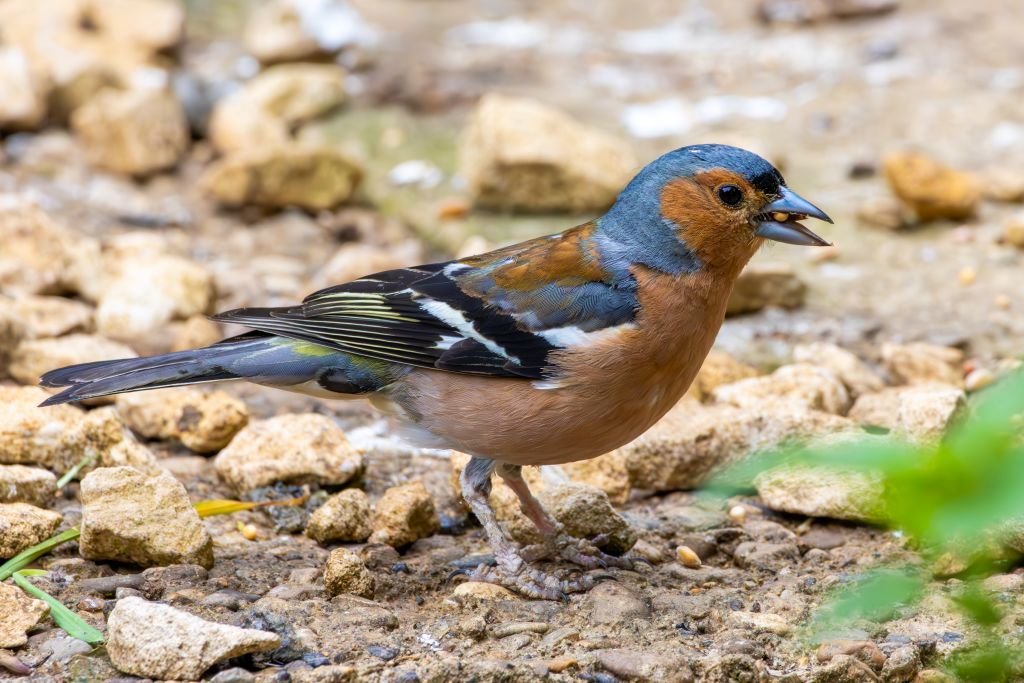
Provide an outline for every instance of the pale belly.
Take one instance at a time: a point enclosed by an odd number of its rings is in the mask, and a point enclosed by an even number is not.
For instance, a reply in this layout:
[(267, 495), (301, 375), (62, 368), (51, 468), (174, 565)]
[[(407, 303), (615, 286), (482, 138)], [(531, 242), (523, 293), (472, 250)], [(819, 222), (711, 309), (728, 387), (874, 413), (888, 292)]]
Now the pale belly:
[(626, 384), (619, 382), (596, 383), (557, 389), (539, 389), (532, 382), (515, 379), (461, 376), (426, 370), (413, 372), (374, 400), (374, 404), (390, 413), (401, 436), (417, 445), (450, 448), (477, 456), (518, 465), (560, 464), (593, 458), (625, 445), (643, 433), (675, 405), (685, 392), (699, 366), (699, 361), (694, 368), (677, 369), (673, 375), (659, 374), (634, 378)]

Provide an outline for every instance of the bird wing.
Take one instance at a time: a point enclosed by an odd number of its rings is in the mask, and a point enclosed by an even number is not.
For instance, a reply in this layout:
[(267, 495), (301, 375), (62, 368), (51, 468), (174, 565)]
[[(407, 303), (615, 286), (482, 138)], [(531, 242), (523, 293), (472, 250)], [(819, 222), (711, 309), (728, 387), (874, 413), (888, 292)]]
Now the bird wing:
[(550, 354), (559, 349), (591, 343), (596, 332), (631, 324), (636, 309), (635, 284), (611, 282), (604, 271), (579, 249), (579, 238), (570, 231), (471, 258), (381, 272), (310, 294), (299, 306), (280, 308), (242, 308), (215, 315), (215, 319), (368, 357), (409, 365), (458, 372), (533, 379), (550, 378), (555, 372)]

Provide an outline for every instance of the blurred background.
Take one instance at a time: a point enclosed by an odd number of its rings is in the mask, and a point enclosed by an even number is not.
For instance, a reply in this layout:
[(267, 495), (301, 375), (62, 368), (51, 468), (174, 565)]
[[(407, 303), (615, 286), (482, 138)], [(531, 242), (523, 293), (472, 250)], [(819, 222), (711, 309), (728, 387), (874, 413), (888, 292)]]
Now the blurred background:
[[(274, 652), (215, 665), (218, 681), (343, 680), (535, 680), (681, 680), (942, 681), (941, 659), (968, 642), (1007, 636), (1006, 652), (1021, 653), (1024, 577), (1012, 565), (1024, 550), (1024, 525), (997, 543), (974, 543), (998, 524), (960, 513), (1010, 499), (1000, 524), (1019, 513), (1019, 491), (1001, 466), (1015, 463), (1020, 415), (976, 420), (951, 451), (942, 439), (1024, 352), (1024, 2), (1001, 0), (0, 0), (0, 463), (0, 545), (7, 556), (81, 521), (85, 505), (112, 514), (98, 538), (128, 538), (117, 551), (65, 544), (42, 562), (51, 575), (33, 580), (102, 630), (111, 601), (127, 587), (214, 621), (277, 631), (283, 642)], [(702, 142), (730, 143), (757, 151), (781, 168), (791, 186), (837, 220), (821, 229), (834, 248), (766, 247), (743, 273), (716, 347), (687, 397), (644, 437), (594, 461), (530, 472), (531, 482), (575, 535), (599, 535), (653, 563), (568, 605), (525, 601), (481, 583), (454, 589), (444, 577), (486, 548), (453, 483), (466, 459), (401, 447), (363, 402), (332, 402), (243, 384), (121, 396), (113, 408), (39, 410), (38, 376), (61, 365), (191, 348), (237, 333), (206, 319), (217, 309), (291, 304), (317, 289), (381, 270), (465, 255), (574, 226), (601, 214), (638, 169), (669, 149)], [(805, 437), (867, 432), (912, 442), (904, 471), (761, 476), (725, 503), (690, 494), (712, 473), (751, 452)], [(810, 650), (795, 631), (831, 587), (848, 585), (859, 570), (892, 562), (923, 568), (908, 590), (884, 593), (880, 610)], [(974, 522), (954, 540), (1001, 548), (985, 584), (1001, 607), (964, 614), (953, 604), (971, 565), (951, 542), (917, 555), (923, 518)], [(61, 629), (37, 627), (17, 661), (62, 679), (105, 680), (121, 676), (102, 651), (54, 649)], [(136, 468), (175, 477), (176, 518), (141, 485), (103, 501), (79, 502), (77, 478), (96, 464)], [(232, 497), (291, 505), (200, 522), (188, 502)], [(43, 507), (35, 539), (6, 522), (12, 499)], [(195, 526), (203, 553), (136, 551)], [(500, 516), (525, 544), (532, 532), (507, 489), (495, 491)], [(172, 562), (189, 570), (152, 568), (100, 595), (84, 581)], [(16, 477), (44, 482), (39, 495), (17, 494)], [(154, 518), (145, 539), (117, 524)], [(337, 678), (301, 678), (329, 664)]]
[[(74, 215), (74, 229), (105, 240), (137, 228), (158, 247), (201, 261), (216, 279), (217, 307), (290, 301), (316, 287), (418, 260), (471, 252), (572, 226), (601, 212), (636, 169), (665, 151), (693, 142), (726, 142), (756, 150), (782, 168), (790, 184), (832, 213), (838, 224), (826, 231), (837, 248), (813, 253), (773, 246), (751, 266), (762, 300), (736, 302), (735, 312), (782, 305), (783, 311), (729, 325), (720, 344), (768, 362), (788, 354), (785, 338), (795, 331), (855, 345), (878, 336), (953, 344), (990, 358), (1020, 351), (1023, 326), (1019, 285), (1024, 197), (1023, 8), (1014, 0), (963, 3), (955, 0), (763, 0), (756, 2), (539, 2), (436, 0), (137, 1), (0, 2), (0, 128), (5, 134), (1, 189), (42, 199), (50, 213)], [(104, 329), (100, 331), (128, 341), (150, 336), (159, 323), (132, 330)]]

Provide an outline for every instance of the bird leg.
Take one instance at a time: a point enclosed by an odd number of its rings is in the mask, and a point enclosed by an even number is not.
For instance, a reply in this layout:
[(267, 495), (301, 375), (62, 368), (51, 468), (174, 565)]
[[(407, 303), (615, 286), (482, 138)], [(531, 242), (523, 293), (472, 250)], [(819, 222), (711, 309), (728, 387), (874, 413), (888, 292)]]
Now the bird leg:
[(470, 580), (495, 583), (527, 596), (540, 599), (567, 600), (567, 594), (589, 590), (595, 583), (592, 577), (582, 576), (577, 579), (567, 580), (532, 567), (519, 546), (506, 537), (499, 525), (489, 501), (491, 486), (491, 475), (495, 467), (494, 460), (473, 457), (462, 472), (460, 482), (463, 497), (482, 525), (494, 553), (497, 567), (482, 565), (467, 574)]
[(562, 524), (552, 517), (530, 490), (521, 473), (522, 467), (503, 463), (496, 466), (496, 472), (515, 493), (519, 499), (522, 512), (533, 522), (543, 538), (542, 543), (525, 547), (520, 555), (528, 562), (552, 557), (556, 557), (590, 569), (613, 567), (628, 569), (633, 568), (633, 563), (629, 558), (612, 556), (600, 551), (597, 545), (606, 540), (601, 536), (591, 539), (577, 538), (567, 533)]

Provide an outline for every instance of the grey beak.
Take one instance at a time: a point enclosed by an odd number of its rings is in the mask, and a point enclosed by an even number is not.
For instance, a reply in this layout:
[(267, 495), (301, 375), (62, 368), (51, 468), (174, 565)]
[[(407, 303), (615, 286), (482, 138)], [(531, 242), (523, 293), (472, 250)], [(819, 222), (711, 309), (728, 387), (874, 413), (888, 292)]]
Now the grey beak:
[[(755, 234), (766, 239), (784, 243), (802, 246), (832, 246), (829, 242), (798, 222), (801, 218), (810, 217), (833, 223), (832, 219), (820, 209), (788, 188), (782, 186), (780, 198), (767, 205), (764, 210), (767, 219), (758, 225)], [(792, 214), (794, 219), (784, 218), (780, 221), (776, 214)]]

